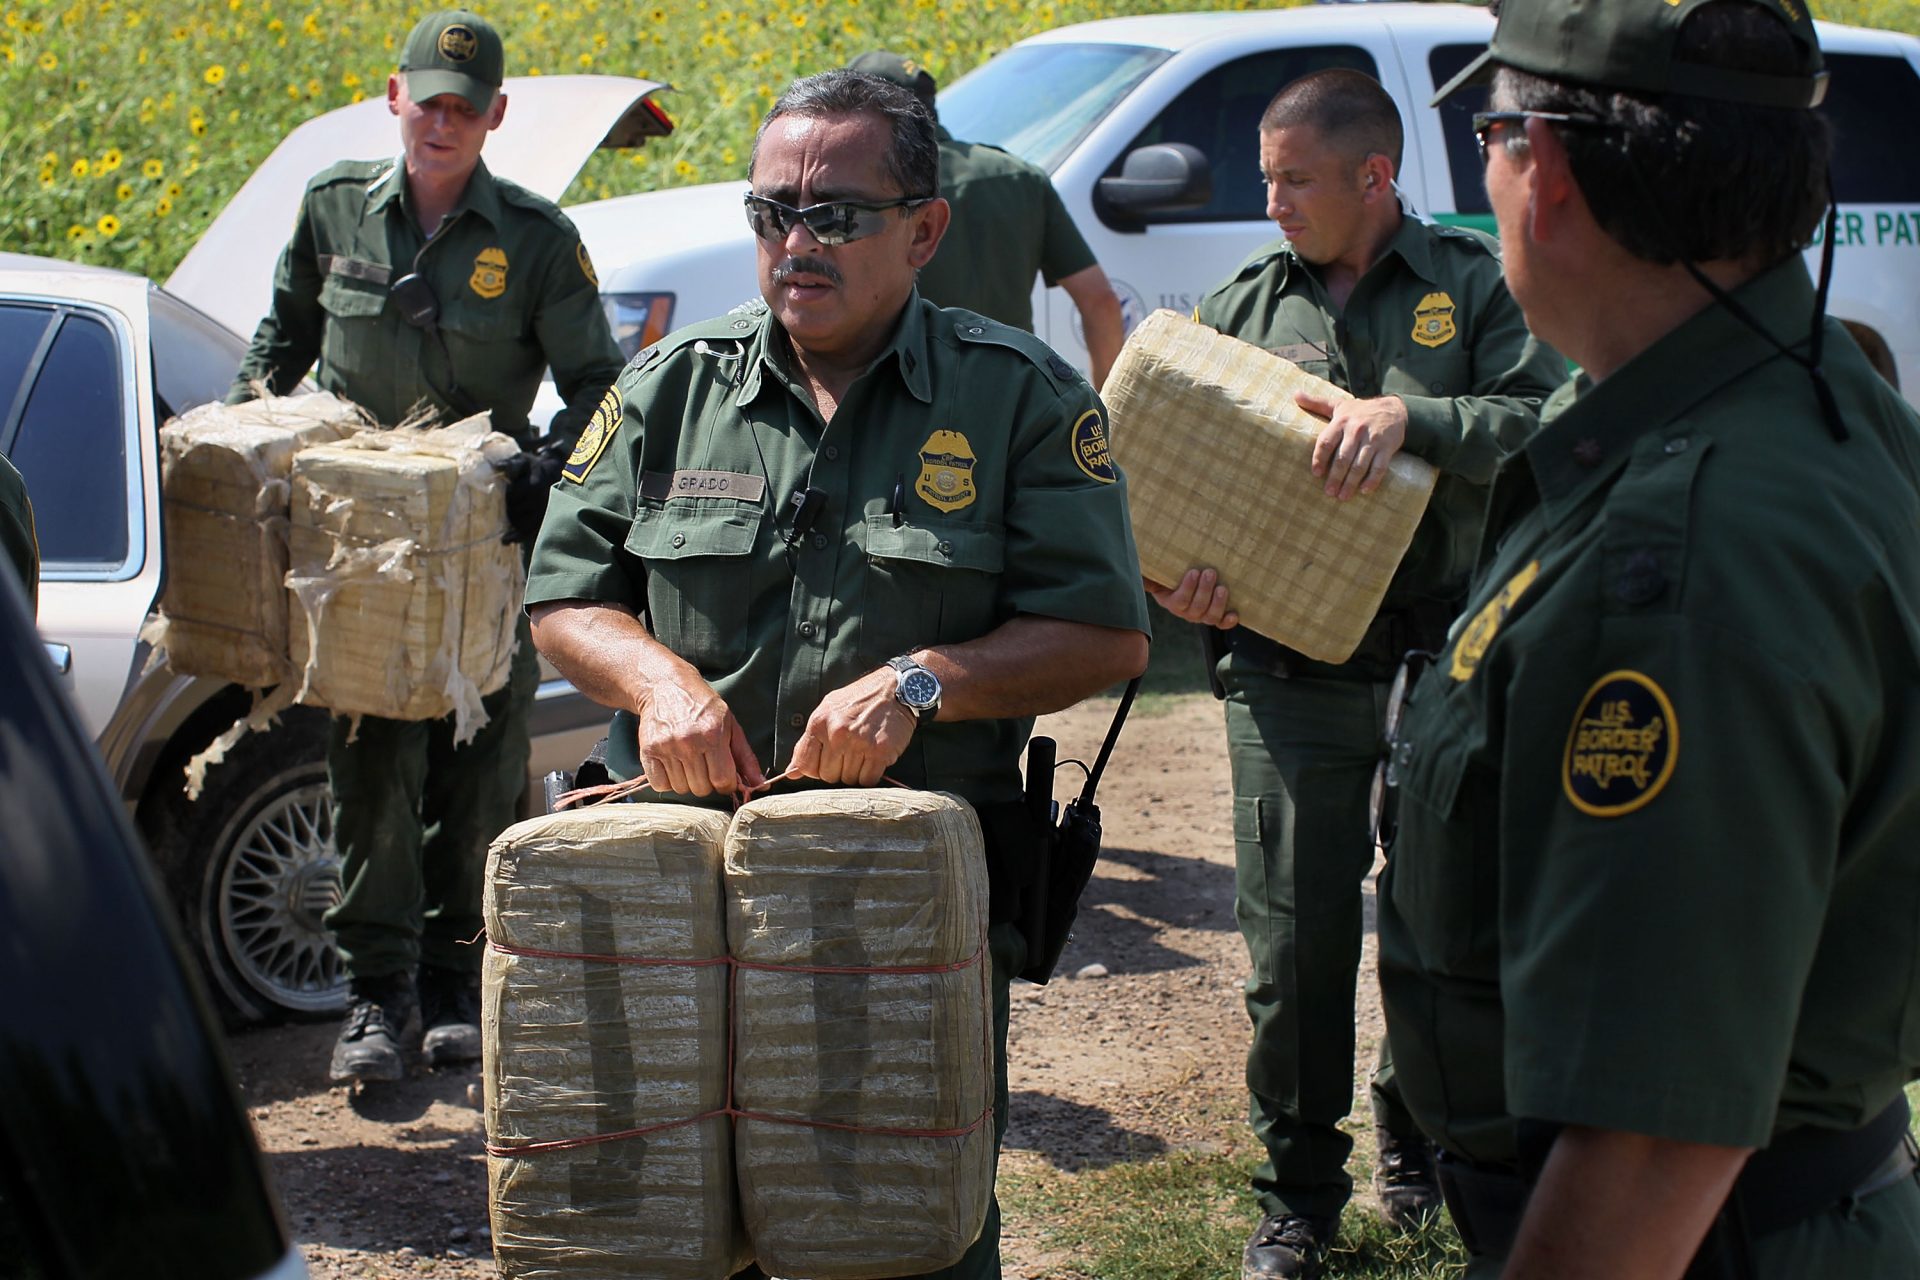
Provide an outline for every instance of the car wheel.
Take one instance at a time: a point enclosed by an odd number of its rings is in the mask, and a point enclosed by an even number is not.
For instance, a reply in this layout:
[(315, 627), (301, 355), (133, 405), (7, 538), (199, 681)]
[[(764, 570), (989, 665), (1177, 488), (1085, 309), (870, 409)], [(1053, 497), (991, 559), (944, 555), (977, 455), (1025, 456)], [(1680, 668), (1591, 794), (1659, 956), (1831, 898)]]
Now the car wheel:
[(326, 1015), (345, 1008), (346, 978), (323, 915), (341, 896), (325, 764), (326, 716), (295, 708), (268, 732), (245, 735), (208, 774), (201, 796), (192, 802), (169, 780), (156, 804), (149, 834), (195, 948), (225, 1013), (241, 1022), (261, 1021), (281, 1014)]

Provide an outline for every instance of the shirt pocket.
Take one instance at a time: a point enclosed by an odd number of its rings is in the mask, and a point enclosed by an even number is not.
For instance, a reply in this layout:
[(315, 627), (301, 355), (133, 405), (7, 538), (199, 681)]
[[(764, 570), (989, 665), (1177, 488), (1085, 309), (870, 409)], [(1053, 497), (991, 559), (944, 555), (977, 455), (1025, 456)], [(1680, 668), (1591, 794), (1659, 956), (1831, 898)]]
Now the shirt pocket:
[(336, 385), (363, 386), (377, 379), (391, 343), (383, 335), (381, 317), (388, 298), (385, 286), (337, 273), (326, 276), (318, 299), (327, 316), (321, 351), (322, 362), (340, 377)]
[(999, 529), (966, 522), (922, 521), (895, 527), (889, 514), (870, 516), (866, 522), (866, 604), (862, 611), (860, 650), (862, 661), (876, 665), (918, 647), (977, 639), (997, 625), (998, 582), (1005, 562), (1005, 534)]
[(664, 645), (711, 678), (737, 670), (750, 654), (749, 614), (753, 551), (760, 525), (760, 510), (743, 505), (705, 506), (678, 504), (664, 507), (644, 506), (637, 511), (624, 545), (626, 552), (640, 559), (645, 566), (648, 622), (652, 634)]
[[(1471, 751), (1452, 708), (1444, 706), (1410, 724), (1394, 760), (1398, 778), (1397, 838), (1388, 855), (1394, 904), (1409, 929), (1425, 968), (1461, 975), (1479, 958), (1483, 963), (1496, 934), (1498, 834), (1491, 793), (1469, 785)], [(1424, 691), (1429, 698), (1445, 696), (1436, 673), (1428, 674)]]

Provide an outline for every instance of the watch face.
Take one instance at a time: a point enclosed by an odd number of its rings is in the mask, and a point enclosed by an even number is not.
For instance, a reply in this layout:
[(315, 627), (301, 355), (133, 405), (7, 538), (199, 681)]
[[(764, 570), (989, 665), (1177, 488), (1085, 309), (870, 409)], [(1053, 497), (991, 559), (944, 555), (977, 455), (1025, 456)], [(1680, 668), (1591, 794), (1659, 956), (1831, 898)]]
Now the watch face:
[(939, 696), (940, 688), (937, 678), (926, 670), (913, 670), (904, 674), (899, 685), (899, 691), (904, 702), (915, 708), (924, 708), (932, 705)]

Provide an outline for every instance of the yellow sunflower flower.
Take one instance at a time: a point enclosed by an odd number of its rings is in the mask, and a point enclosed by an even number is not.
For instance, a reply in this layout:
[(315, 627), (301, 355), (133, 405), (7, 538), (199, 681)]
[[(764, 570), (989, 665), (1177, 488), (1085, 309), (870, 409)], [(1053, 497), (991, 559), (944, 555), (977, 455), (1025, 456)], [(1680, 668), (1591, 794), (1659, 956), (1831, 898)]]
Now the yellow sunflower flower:
[(145, 178), (156, 179), (163, 176), (165, 168), (163, 161), (157, 158), (150, 158), (142, 162), (142, 173)]
[(44, 51), (39, 56), (37, 63), (41, 70), (50, 72), (56, 69), (59, 61), (57, 55), (51, 51)]
[(105, 214), (97, 221), (96, 226), (102, 238), (111, 238), (117, 234), (121, 227), (119, 218), (111, 214)]
[(83, 224), (74, 224), (69, 227), (67, 234), (68, 241), (76, 241), (86, 238), (91, 235), (91, 230)]
[(206, 68), (203, 74), (203, 79), (208, 85), (217, 86), (223, 82), (226, 77), (226, 70), (222, 64), (213, 64)]
[(116, 199), (123, 202), (132, 198), (135, 193), (133, 185), (123, 182), (116, 187), (115, 192)]
[(72, 161), (70, 168), (70, 172), (74, 178), (86, 178), (91, 171), (91, 163), (86, 157), (79, 157)]
[(120, 168), (123, 162), (123, 156), (119, 148), (108, 148), (102, 155), (98, 164), (98, 172), (105, 173), (114, 171)]

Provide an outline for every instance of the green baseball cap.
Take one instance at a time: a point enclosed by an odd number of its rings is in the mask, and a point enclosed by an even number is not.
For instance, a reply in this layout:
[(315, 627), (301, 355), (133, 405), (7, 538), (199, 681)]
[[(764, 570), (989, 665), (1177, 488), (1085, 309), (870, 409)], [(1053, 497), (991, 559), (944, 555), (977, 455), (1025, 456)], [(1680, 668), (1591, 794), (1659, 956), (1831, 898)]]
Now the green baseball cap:
[(861, 55), (848, 64), (848, 70), (884, 79), (912, 93), (930, 110), (934, 109), (937, 85), (934, 77), (913, 59), (891, 51), (875, 50)]
[(1434, 107), (1461, 87), (1486, 83), (1499, 65), (1553, 79), (1598, 88), (1650, 95), (1678, 94), (1778, 108), (1812, 108), (1824, 98), (1828, 77), (1811, 17), (1803, 0), (1745, 0), (1781, 19), (1799, 47), (1800, 67), (1791, 75), (1764, 74), (1688, 62), (1673, 56), (1681, 28), (1693, 11), (1712, 0), (1502, 0), (1496, 6), (1497, 26), (1489, 48), (1434, 94)]
[(417, 103), (445, 94), (457, 94), (482, 113), (490, 107), (503, 80), (504, 55), (501, 37), (490, 22), (466, 10), (443, 10), (427, 14), (413, 27), (405, 42), (398, 70), (405, 74), (408, 94)]

